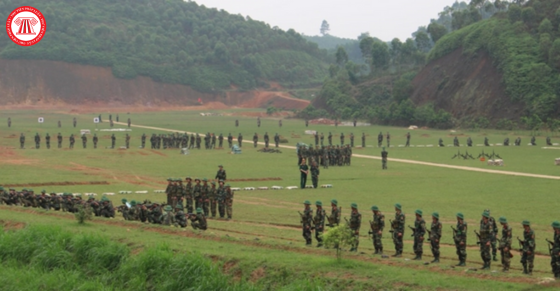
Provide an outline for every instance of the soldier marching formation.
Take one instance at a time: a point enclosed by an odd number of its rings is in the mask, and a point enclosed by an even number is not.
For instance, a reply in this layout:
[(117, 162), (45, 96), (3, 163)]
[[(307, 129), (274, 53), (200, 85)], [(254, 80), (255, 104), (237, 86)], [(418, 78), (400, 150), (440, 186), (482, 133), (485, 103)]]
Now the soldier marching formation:
[[(512, 251), (512, 229), (506, 217), (500, 217), (498, 221), (501, 226), (501, 235), (495, 219), (492, 217), (489, 209), (485, 209), (482, 214), (479, 231), (475, 231), (483, 264), (482, 270), (490, 269), (491, 261), (497, 261), (498, 250), (501, 258), (502, 272), (508, 272), (510, 268), (510, 261), (513, 256)], [(338, 201), (334, 199), (331, 202), (331, 212), (330, 217), (324, 209), (321, 201), (315, 201), (316, 209), (315, 216), (309, 200), (304, 201), (304, 210), (300, 214), (303, 235), (307, 246), (312, 246), (312, 232), (315, 231), (315, 237), (317, 241), (317, 247), (323, 247), (323, 234), (326, 220), (329, 227), (339, 226), (341, 215), (341, 209), (338, 205)], [(422, 260), (424, 239), (429, 242), (433, 258), (432, 263), (439, 263), (440, 255), (440, 243), (442, 235), (442, 226), (438, 212), (433, 212), (431, 216), (431, 225), (427, 226), (423, 216), (423, 211), (419, 209), (415, 210), (414, 226), (407, 226), (412, 230), (414, 260)], [(531, 228), (531, 222), (525, 219), (521, 224), (523, 228), (523, 239), (517, 238), (519, 242), (520, 262), (523, 267), (523, 274), (531, 275), (534, 267), (536, 240), (535, 232)], [(391, 235), (395, 249), (395, 254), (391, 257), (402, 257), (406, 218), (400, 203), (395, 203), (395, 218), (389, 221)], [(453, 237), (459, 262), (456, 266), (466, 266), (467, 252), (467, 225), (463, 213), (456, 213), (456, 227), (451, 226), (453, 233)], [(368, 234), (372, 237), (375, 254), (383, 255), (383, 244), (381, 240), (385, 226), (385, 217), (377, 205), (371, 207), (373, 218), (370, 222), (370, 230)], [(551, 225), (554, 233), (552, 241), (546, 239), (549, 249), (552, 271), (556, 279), (560, 279), (560, 221), (555, 221)], [(350, 252), (357, 252), (359, 241), (359, 233), (362, 218), (356, 203), (351, 203), (350, 219), (346, 221), (349, 230), (354, 238)]]

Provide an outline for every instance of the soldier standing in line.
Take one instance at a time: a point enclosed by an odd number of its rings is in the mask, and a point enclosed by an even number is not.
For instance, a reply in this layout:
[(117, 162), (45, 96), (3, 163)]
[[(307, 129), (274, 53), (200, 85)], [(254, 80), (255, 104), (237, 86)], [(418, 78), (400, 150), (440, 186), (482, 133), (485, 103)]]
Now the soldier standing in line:
[(224, 182), (223, 180), (219, 180), (219, 186), (216, 192), (217, 194), (218, 206), (218, 210), (220, 217), (220, 218), (224, 218), (225, 212), (225, 191)]
[(95, 149), (97, 148), (98, 138), (96, 134), (94, 134), (93, 139), (94, 149)]
[(311, 172), (311, 176), (312, 180), (313, 188), (318, 188), (318, 182), (320, 171), (316, 162), (313, 162), (310, 170)]
[(375, 254), (383, 254), (382, 234), (385, 224), (384, 220), (384, 216), (376, 205), (372, 205), (371, 209), (373, 213), (373, 219), (371, 223), (371, 230), (373, 245), (375, 249)]
[(267, 132), (265, 132), (264, 139), (265, 143), (265, 147), (268, 148), (269, 146), (269, 136)]
[(239, 122), (236, 118), (235, 122), (235, 126), (238, 127), (239, 126)]
[(214, 218), (216, 217), (217, 201), (217, 194), (216, 183), (215, 181), (211, 181), (211, 188), (209, 189), (208, 196), (208, 201), (210, 205), (210, 211), (213, 219)]
[(304, 238), (306, 241), (306, 246), (310, 246), (312, 243), (311, 224), (313, 220), (313, 211), (310, 207), (311, 203), (307, 200), (305, 201), (304, 202), (304, 208), (303, 213), (301, 216), (302, 230), (302, 234)]
[(496, 221), (491, 215), (490, 209), (485, 209), (485, 210), (489, 215), (489, 222), (491, 226), (491, 231), (490, 236), (492, 251), (492, 257), (493, 261), (498, 261), (497, 258), (497, 236), (499, 231), (497, 226)]
[(202, 205), (201, 209), (202, 207), (205, 216), (208, 216), (209, 214), (209, 200), (208, 195), (210, 191), (210, 187), (207, 182), (208, 182), (207, 178), (203, 178), (203, 184), (201, 187), (200, 201), (200, 205)]
[(75, 117), (73, 119), (73, 127), (75, 128), (77, 124), (77, 121)]
[(282, 125), (282, 120), (279, 120), (279, 126), (281, 129)]
[(378, 135), (378, 147), (381, 147), (383, 140), (383, 135), (381, 131)]
[(309, 122), (306, 118), (305, 122), (305, 126), (308, 127)]
[(47, 150), (48, 149), (50, 149), (50, 136), (47, 132), (45, 137), (46, 143)]
[(522, 223), (524, 230), (523, 235), (525, 239), (521, 242), (522, 246), (522, 256), (521, 261), (524, 270), (523, 274), (531, 275), (533, 270), (535, 253), (534, 253), (536, 245), (535, 244), (535, 235), (534, 231), (530, 228), (530, 221), (524, 220)]
[(402, 212), (402, 206), (399, 202), (395, 204), (395, 219), (392, 223), (393, 240), (395, 247), (396, 253), (392, 257), (401, 257), (403, 250), (403, 238), (404, 234), (405, 216)]
[(366, 140), (366, 136), (364, 132), (362, 134), (362, 148), (365, 148), (366, 146), (365, 142)]
[(353, 127), (356, 127), (357, 123), (357, 119), (355, 118), (354, 117), (353, 123)]
[(339, 225), (341, 214), (341, 208), (337, 207), (338, 203), (336, 199), (332, 199), (331, 202), (331, 213), (330, 217), (327, 217), (329, 222), (328, 226), (332, 227), (337, 226)]
[(175, 225), (175, 217), (173, 213), (172, 212), (173, 209), (172, 206), (168, 205), (164, 208), (165, 214), (164, 212), (160, 218), (162, 225), (171, 226), (171, 225)]
[(75, 139), (73, 134), (72, 133), (69, 139), (70, 144), (69, 147), (70, 149), (74, 149), (73, 148), (75, 142)]
[(243, 137), (241, 133), (239, 133), (238, 138), (238, 145), (241, 149), (242, 145)]
[(225, 187), (225, 198), (226, 208), (227, 220), (233, 219), (232, 218), (232, 208), (234, 193), (231, 189), (230, 186), (230, 184), (226, 184)]
[(197, 208), (201, 207), (200, 203), (201, 187), (200, 182), (202, 181), (198, 178), (195, 178), (194, 180), (196, 184), (196, 186), (195, 184), (192, 191), (193, 199), (194, 197), (195, 208)]
[(359, 232), (361, 225), (361, 215), (358, 211), (358, 207), (356, 203), (352, 203), (351, 205), (352, 213), (351, 211), (351, 216), (349, 222), (349, 226), (351, 230), (352, 234), (354, 238), (354, 241), (350, 250), (350, 252), (357, 252), (357, 251), (359, 244)]
[(231, 149), (233, 145), (233, 135), (232, 137), (231, 133), (229, 133), (227, 138), (229, 149)]
[(8, 116), (8, 126), (10, 129), (11, 126), (11, 122), (12, 124), (11, 120), (10, 116), (9, 118)]
[(40, 141), (41, 139), (38, 133), (37, 132), (34, 138), (35, 144), (35, 148), (38, 149), (40, 148)]
[(553, 273), (556, 279), (556, 280), (560, 279), (560, 222), (555, 220), (552, 224), (554, 235), (553, 239), (550, 254), (551, 252), (551, 265)]
[(132, 119), (128, 118), (127, 123), (128, 124), (128, 128), (130, 128), (131, 124), (131, 120)]
[(512, 236), (512, 230), (507, 221), (506, 217), (500, 217), (499, 221), (502, 226), (502, 236), (500, 240), (499, 250), (500, 250), (502, 266), (503, 267), (502, 271), (505, 272), (509, 271), (510, 265), (510, 261), (513, 256), (511, 252)]
[(280, 137), (279, 136), (277, 132), (274, 137), (275, 147), (278, 148), (279, 146)]
[(315, 145), (316, 147), (319, 143), (319, 136), (317, 132), (318, 131), (315, 131), (314, 136)]
[(306, 163), (306, 160), (303, 158), (301, 161), (300, 168), (299, 166), (300, 174), (300, 185), (301, 189), (305, 189), (306, 185), (307, 177), (309, 171), (308, 171), (309, 169)]
[(61, 121), (59, 120), (57, 124), (58, 124), (58, 128), (61, 128)]
[(185, 181), (187, 181), (187, 182), (184, 186), (184, 191), (183, 193), (186, 201), (186, 205), (188, 213), (192, 213), (193, 211), (193, 191), (192, 178), (190, 177), (186, 177)]
[(332, 146), (332, 134), (330, 131), (328, 137), (329, 146)]
[[(119, 116), (120, 115), (116, 114), (116, 122), (119, 122)], [(101, 123), (101, 118), (99, 118), (100, 120)]]
[(439, 221), (439, 214), (438, 212), (434, 212), (433, 214), (432, 212), (432, 218), (431, 231), (429, 241), (430, 239), (432, 253), (434, 258), (431, 262), (432, 263), (439, 263), (440, 251), (439, 252), (440, 245), (440, 241), (442, 233), (442, 225)]
[(127, 133), (125, 137), (126, 148), (129, 149), (130, 139), (130, 135)]
[(62, 146), (62, 142), (63, 138), (60, 132), (59, 132), (57, 136), (58, 148), (61, 148)]
[(438, 145), (440, 147), (444, 147), (443, 139), (441, 138), (439, 138)]
[(410, 145), (410, 136), (411, 138), (410, 132), (407, 132), (406, 137), (406, 142), (405, 147), (409, 147)]
[(257, 133), (255, 132), (254, 136), (253, 137), (253, 141), (255, 149), (257, 147), (258, 137)]
[(227, 175), (226, 176), (226, 172), (223, 168), (223, 165), (218, 165), (219, 169), (215, 177), (216, 180), (221, 180), (226, 181)]
[(459, 147), (460, 146), (459, 141), (457, 136), (455, 136), (453, 142), (453, 143), (455, 147)]
[(116, 138), (114, 134), (112, 134), (111, 139), (111, 148), (114, 149), (115, 147)]
[(317, 241), (318, 242), (317, 247), (321, 247), (323, 246), (323, 242), (322, 235), (324, 230), (325, 218), (326, 214), (324, 209), (322, 207), (322, 202), (320, 201), (316, 201), (316, 213), (314, 218), (315, 236), (315, 237)]
[(480, 225), (480, 229), (479, 240), (480, 247), (481, 257), (483, 261), (483, 265), (482, 269), (490, 269), (491, 259), (490, 253), (491, 243), (491, 236), (493, 232), (491, 224), (489, 220), (490, 214), (486, 211), (482, 213), (482, 219)]
[(144, 132), (143, 135), (141, 137), (141, 141), (142, 149), (143, 149), (145, 148), (146, 136)]
[(166, 193), (167, 205), (171, 205), (172, 201), (173, 189), (173, 183), (174, 179), (170, 178), (167, 178), (167, 182), (168, 182), (165, 192)]
[(83, 148), (85, 149), (87, 145), (87, 138), (85, 134), (86, 133), (82, 134), (81, 138), (82, 140)]
[(491, 146), (489, 145), (489, 141), (488, 137), (485, 137), (484, 140), (484, 145), (487, 146)]
[(421, 260), (422, 258), (423, 250), (423, 246), (424, 236), (426, 231), (425, 222), (423, 218), (422, 217), (423, 212), (419, 209), (418, 208), (415, 212), (415, 216), (416, 216), (413, 236), (414, 238), (414, 242), (413, 249), (416, 256), (413, 260)]
[(383, 147), (382, 150), (381, 154), (382, 160), (382, 169), (385, 170), (387, 169), (387, 165), (388, 153), (385, 149), (385, 147)]
[(466, 262), (467, 254), (466, 250), (467, 234), (467, 225), (464, 221), (464, 215), (461, 213), (457, 213), (456, 218), (457, 216), (457, 222), (456, 229), (454, 229), (454, 240), (456, 247), (456, 252), (458, 256), (459, 260), (458, 266), (466, 266)]
[(260, 117), (261, 116), (257, 117), (257, 126), (260, 127), (261, 123)]
[(342, 145), (343, 147), (345, 138), (343, 131), (340, 136), (341, 147)]
[(354, 147), (354, 136), (352, 132), (350, 135), (350, 146), (353, 147)]
[(472, 147), (472, 139), (473, 138), (469, 137), (467, 139), (467, 145), (468, 147)]
[(322, 132), (320, 135), (320, 145), (323, 146), (324, 142), (324, 136)]
[(224, 138), (222, 133), (221, 132), (218, 138), (219, 146), (219, 148), (223, 148), (223, 142)]
[(387, 132), (386, 137), (387, 143), (387, 147), (390, 147), (390, 140), (391, 136), (390, 136), (389, 132)]

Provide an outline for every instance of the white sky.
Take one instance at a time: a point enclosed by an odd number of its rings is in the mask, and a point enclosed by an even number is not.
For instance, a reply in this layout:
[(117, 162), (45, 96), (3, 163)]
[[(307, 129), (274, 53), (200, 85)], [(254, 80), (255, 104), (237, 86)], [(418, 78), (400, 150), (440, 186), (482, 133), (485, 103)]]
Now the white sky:
[(389, 41), (395, 37), (399, 38), (403, 41), (410, 36), (419, 26), (428, 25), (431, 18), (437, 18), (439, 13), (446, 6), (450, 6), (457, 0), (340, 0), (336, 1), (328, 0), (321, 1), (317, 0), (195, 0), (198, 4), (211, 8), (223, 9), (231, 14), (240, 14), (267, 23), (272, 27), (277, 26), (284, 30), (292, 28), (298, 32), (307, 35), (320, 35), (320, 26), (324, 19), (330, 24), (330, 34), (334, 36), (355, 39), (363, 32), (369, 32), (371, 36), (377, 37), (384, 41)]

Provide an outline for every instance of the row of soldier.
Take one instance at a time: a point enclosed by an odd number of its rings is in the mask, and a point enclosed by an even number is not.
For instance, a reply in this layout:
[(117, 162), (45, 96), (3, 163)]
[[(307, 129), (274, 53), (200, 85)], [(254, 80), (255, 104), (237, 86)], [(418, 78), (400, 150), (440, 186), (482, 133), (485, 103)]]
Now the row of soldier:
[(196, 229), (207, 230), (207, 223), (206, 216), (201, 208), (197, 208), (195, 214), (191, 211), (187, 213), (184, 212), (183, 205), (178, 203), (174, 206), (164, 203), (153, 203), (149, 200), (145, 200), (141, 202), (132, 199), (129, 204), (126, 198), (121, 199), (122, 204), (117, 209), (123, 216), (124, 220), (133, 221), (138, 221), (144, 223), (165, 225), (184, 228), (188, 226), (188, 220), (191, 220), (191, 228)]
[[(34, 137), (35, 149), (40, 149), (41, 143), (41, 137), (37, 132)], [(76, 137), (72, 134), (68, 137), (69, 144), (69, 148), (73, 149), (76, 141)], [(51, 136), (46, 132), (45, 139), (45, 144), (47, 149), (50, 149), (51, 143)], [(81, 139), (83, 148), (87, 148), (88, 139), (86, 134), (82, 134), (80, 138)], [(25, 136), (22, 132), (19, 139), (20, 145), (20, 149), (25, 149)], [(57, 144), (58, 148), (62, 148), (63, 136), (59, 132), (57, 136)], [(96, 149), (99, 141), (97, 134), (94, 134), (92, 138), (93, 144), (93, 148)], [(125, 147), (128, 148), (130, 147), (130, 142), (131, 136), (126, 132), (125, 139)], [(110, 138), (111, 140), (111, 148), (115, 149), (116, 141), (116, 137), (113, 133)], [(142, 136), (142, 147), (144, 147), (146, 137), (144, 133)]]
[[(453, 146), (458, 147), (461, 145), (457, 136), (455, 136), (453, 140)], [(473, 146), (473, 142), (471, 137), (468, 137), (466, 143), (467, 147), (471, 147)], [(553, 144), (551, 138), (547, 136), (545, 142), (547, 146), (552, 146)], [(530, 141), (530, 145), (532, 146), (536, 146), (537, 145), (535, 136), (532, 136)], [(506, 137), (503, 142), (502, 146), (508, 146), (510, 145), (510, 141), (509, 137)], [(521, 146), (521, 138), (517, 137), (514, 142), (514, 146)], [(484, 146), (490, 146), (490, 143), (488, 137), (484, 137)], [(438, 146), (440, 147), (444, 147), (445, 146), (442, 138), (440, 138), (438, 142)]]
[[(497, 261), (497, 250), (500, 252), (503, 273), (509, 271), (512, 255), (512, 238), (513, 232), (506, 217), (500, 217), (498, 221), (501, 225), (501, 237), (498, 238), (500, 231), (488, 208), (482, 212), (479, 231), (475, 231), (483, 264), (483, 269), (490, 269), (491, 261)], [(319, 248), (323, 245), (323, 234), (326, 220), (328, 226), (333, 227), (339, 225), (341, 216), (341, 210), (336, 199), (332, 199), (331, 204), (331, 216), (327, 215), (320, 200), (316, 202), (316, 212), (314, 216), (310, 201), (304, 201), (304, 212), (300, 213), (303, 233), (307, 246), (312, 245), (312, 233), (314, 229)], [(416, 256), (413, 260), (421, 260), (423, 253), (423, 245), (425, 237), (430, 244), (433, 257), (432, 263), (438, 263), (440, 258), (440, 243), (442, 236), (442, 225), (438, 211), (431, 214), (431, 224), (428, 229), (421, 209), (415, 210), (414, 227), (408, 226), (412, 231), (412, 236), (414, 240), (413, 249)], [(521, 223), (523, 228), (523, 240), (519, 239), (519, 251), (521, 255), (520, 263), (523, 265), (523, 274), (533, 274), (536, 240), (535, 232), (531, 228), (531, 221), (525, 220)], [(467, 252), (467, 225), (463, 213), (456, 213), (456, 227), (451, 226), (457, 255), (459, 260), (458, 266), (466, 266)], [(394, 257), (401, 257), (403, 252), (403, 240), (405, 232), (405, 215), (402, 210), (402, 205), (398, 203), (394, 205), (395, 211), (394, 220), (390, 220), (391, 236), (395, 249)], [(375, 254), (383, 254), (382, 236), (385, 226), (385, 217), (377, 205), (371, 207), (373, 216), (368, 234), (372, 237)], [(551, 259), (552, 271), (556, 279), (560, 278), (560, 222), (554, 220), (552, 227), (554, 232), (552, 241), (546, 239)], [(352, 203), (350, 218), (347, 222), (347, 226), (352, 233), (354, 240), (350, 251), (357, 251), (359, 243), (359, 235), (362, 218), (356, 203)]]
[(351, 166), (352, 149), (351, 145), (347, 144), (342, 146), (337, 145), (335, 146), (321, 146), (323, 147), (316, 146), (315, 149), (311, 146), (301, 145), (297, 147), (298, 165), (300, 165), (303, 160), (307, 160), (307, 164), (312, 165), (314, 162), (323, 167), (327, 168), (330, 166)]
[[(378, 136), (378, 147), (382, 146), (384, 138), (385, 138), (388, 147), (390, 147), (391, 136), (388, 131), (385, 136), (381, 131)], [(316, 131), (313, 135), (314, 135), (314, 140), (315, 146), (319, 145), (324, 146), (324, 139), (325, 137), (323, 133), (318, 134)], [(366, 148), (366, 134), (362, 132), (361, 140), (362, 144), (362, 148)], [(332, 140), (333, 138), (332, 132), (329, 132), (327, 138), (329, 146), (333, 146)], [(350, 147), (354, 147), (354, 134), (350, 133), (349, 137), (350, 143), (349, 142)], [(407, 132), (406, 137), (406, 142), (405, 146), (410, 146), (410, 139), (411, 137), (410, 132)], [(345, 143), (345, 137), (344, 133), (341, 133), (339, 139), (340, 137), (340, 144), (342, 147)]]

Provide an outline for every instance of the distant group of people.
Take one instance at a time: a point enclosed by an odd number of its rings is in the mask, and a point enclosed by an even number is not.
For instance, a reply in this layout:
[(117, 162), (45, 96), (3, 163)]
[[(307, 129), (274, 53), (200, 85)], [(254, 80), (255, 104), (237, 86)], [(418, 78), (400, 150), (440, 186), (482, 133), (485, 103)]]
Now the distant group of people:
[[(34, 137), (35, 149), (40, 149), (42, 139), (38, 132)], [(69, 148), (73, 149), (76, 141), (76, 137), (72, 134), (68, 137), (69, 144)], [(25, 149), (25, 145), (26, 137), (22, 132), (19, 139), (20, 145), (20, 149)], [(47, 132), (44, 138), (45, 138), (45, 145), (48, 150), (51, 146), (51, 136)], [(57, 141), (57, 147), (62, 149), (63, 137), (60, 132), (56, 137)], [(86, 134), (82, 134), (80, 138), (81, 139), (83, 148), (87, 148), (88, 139)], [(97, 134), (94, 134), (92, 138), (93, 144), (93, 148), (96, 149), (99, 141)], [(130, 135), (126, 132), (125, 139), (125, 147), (128, 149), (130, 146)], [(110, 138), (111, 140), (111, 146), (110, 148), (114, 149), (116, 145), (116, 137), (113, 133)], [(142, 137), (142, 148), (145, 143), (145, 133)]]
[[(455, 136), (453, 140), (453, 146), (458, 147), (461, 145), (457, 136)], [(469, 148), (473, 146), (473, 141), (471, 137), (467, 137), (466, 144)], [(545, 140), (546, 145), (548, 146), (552, 146), (553, 144), (551, 139), (548, 135)], [(502, 146), (510, 146), (510, 141), (509, 137), (506, 137), (503, 142)], [(521, 146), (521, 138), (517, 137), (514, 142), (513, 146)], [(537, 145), (535, 136), (532, 136), (530, 141), (530, 145), (532, 146), (536, 146)], [(484, 146), (490, 146), (490, 143), (488, 137), (484, 137)], [(438, 146), (440, 147), (444, 147), (445, 146), (442, 138), (440, 138), (438, 142)]]

